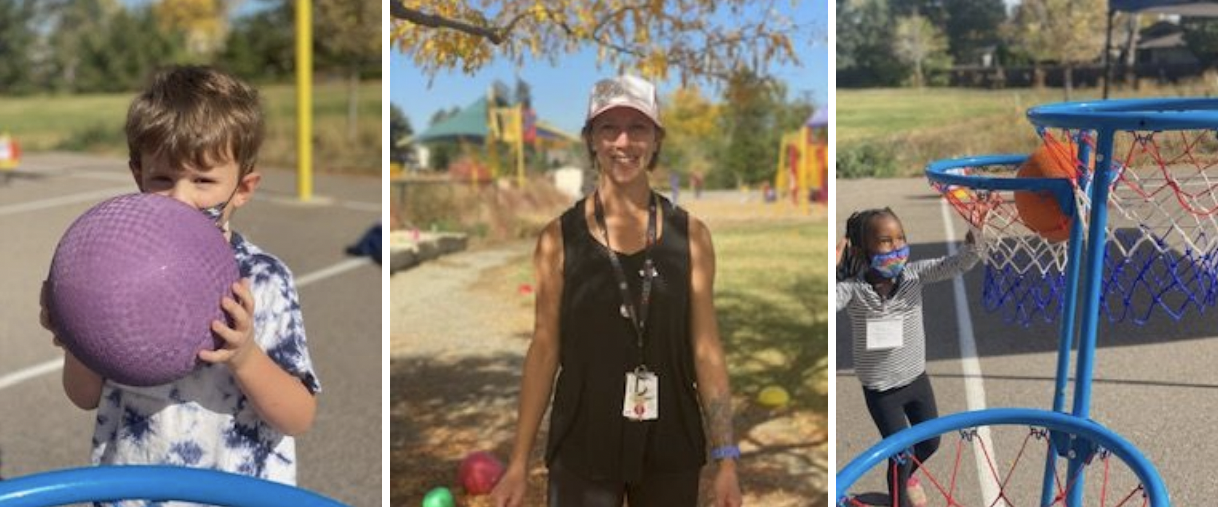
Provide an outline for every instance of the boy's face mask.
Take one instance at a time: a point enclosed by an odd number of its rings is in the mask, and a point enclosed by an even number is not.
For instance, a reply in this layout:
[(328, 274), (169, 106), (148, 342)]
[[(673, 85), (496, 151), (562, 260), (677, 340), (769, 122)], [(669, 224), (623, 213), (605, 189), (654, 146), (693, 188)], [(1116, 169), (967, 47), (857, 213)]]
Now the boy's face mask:
[(212, 222), (222, 231), (228, 232), (228, 222), (221, 223), (224, 211), (240, 186), (239, 183), (226, 199), (220, 203), (213, 206), (202, 208), (199, 210), (206, 218)]
[(222, 217), (224, 209), (227, 207), (228, 202), (227, 200), (214, 206), (203, 208), (199, 210), (207, 218), (218, 226), (222, 226), (219, 222)]
[(898, 249), (882, 254), (873, 255), (871, 261), (871, 268), (881, 276), (890, 279), (894, 279), (900, 275), (907, 262), (909, 254), (909, 248), (907, 244)]

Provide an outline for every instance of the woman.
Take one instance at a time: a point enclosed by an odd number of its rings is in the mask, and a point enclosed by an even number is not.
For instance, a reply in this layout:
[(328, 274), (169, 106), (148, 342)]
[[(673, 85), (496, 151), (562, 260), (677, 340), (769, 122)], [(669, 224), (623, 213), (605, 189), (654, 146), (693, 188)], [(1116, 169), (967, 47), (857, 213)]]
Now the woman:
[(649, 189), (648, 173), (654, 168), (664, 135), (654, 85), (633, 75), (599, 81), (593, 88), (582, 136), (600, 176), (597, 190), (547, 226), (538, 241), (534, 259), (538, 282), (534, 335), (525, 360), (515, 444), (507, 471), (493, 492), (497, 507), (521, 506), (527, 483), (525, 467), (553, 388), (553, 404), (546, 460), (549, 470), (549, 506), (621, 507), (626, 500), (633, 507), (697, 505), (699, 472), (709, 454), (717, 465), (712, 489), (716, 506), (738, 506), (741, 502), (735, 462), (739, 455), (732, 432), (729, 384), (712, 301), (715, 264), (710, 232), (702, 223)]

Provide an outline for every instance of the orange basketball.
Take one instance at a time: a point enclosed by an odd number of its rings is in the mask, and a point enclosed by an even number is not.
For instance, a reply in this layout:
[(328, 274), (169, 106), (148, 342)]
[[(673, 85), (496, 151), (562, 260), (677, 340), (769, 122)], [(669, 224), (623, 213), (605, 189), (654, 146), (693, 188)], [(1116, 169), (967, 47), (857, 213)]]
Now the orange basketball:
[[(1068, 239), (1072, 220), (1064, 214), (1056, 198), (1049, 191), (1016, 191), (1014, 196), (1017, 211), (1023, 223), (1048, 241), (1056, 243)], [(1026, 159), (1017, 172), (1017, 177), (1032, 178), (1076, 178), (1077, 148), (1072, 144), (1066, 145), (1047, 137), (1043, 144)]]

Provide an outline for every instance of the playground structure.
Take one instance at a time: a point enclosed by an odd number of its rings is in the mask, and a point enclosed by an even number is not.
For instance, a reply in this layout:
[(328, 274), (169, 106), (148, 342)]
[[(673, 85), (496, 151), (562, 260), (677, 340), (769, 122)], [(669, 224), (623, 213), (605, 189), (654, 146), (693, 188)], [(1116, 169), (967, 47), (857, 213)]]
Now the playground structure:
[[(1145, 325), (1158, 312), (1176, 321), (1193, 311), (1200, 313), (1217, 304), (1218, 266), (1212, 261), (1218, 253), (1218, 187), (1207, 173), (1218, 163), (1218, 144), (1213, 139), (1213, 125), (1218, 124), (1218, 99), (1144, 99), (1053, 104), (1030, 109), (1027, 116), (1046, 145), (1064, 144), (1074, 156), (1077, 178), (1018, 178), (1014, 170), (1027, 158), (1021, 155), (997, 155), (938, 161), (925, 171), (932, 184), (967, 222), (986, 232), (983, 304), (990, 311), (1002, 311), (1006, 321), (1025, 325), (1036, 320), (1060, 324), (1052, 411), (996, 409), (968, 412), (921, 424), (889, 437), (853, 461), (838, 474), (837, 504), (859, 505), (850, 487), (866, 472), (887, 458), (899, 463), (912, 458), (909, 445), (955, 431), (988, 460), (987, 447), (976, 444), (995, 425), (1031, 426), (1028, 438), (1044, 442), (1044, 472), (1037, 485), (1040, 505), (1081, 506), (1097, 497), (1104, 506), (1113, 460), (1126, 464), (1125, 494), (1117, 505), (1171, 505), (1163, 480), (1136, 448), (1090, 418), (1099, 319)], [(1012, 197), (1023, 191), (1052, 196), (1071, 224), (1067, 242), (1046, 239), (1025, 222)], [(1000, 471), (991, 463), (990, 476), (979, 480), (992, 486), (980, 504), (991, 505), (1014, 494), (1015, 466)], [(971, 505), (958, 499), (953, 470), (951, 484), (926, 477), (952, 505)], [(1071, 407), (1067, 407), (1072, 351), (1076, 354)], [(1015, 461), (1029, 448), (1025, 442)], [(1065, 462), (1065, 475), (1056, 467)]]
[[(539, 119), (533, 109), (522, 103), (509, 104), (499, 99), (492, 86), (485, 97), (477, 99), (454, 115), (431, 126), (426, 130), (404, 141), (413, 144), (443, 142), (454, 142), (458, 144), (462, 153), (468, 153), (474, 145), (482, 145), (486, 155), (486, 166), (472, 161), (468, 167), (448, 167), (436, 169), (450, 170), (474, 182), (497, 179), (508, 174), (514, 174), (517, 186), (523, 186), (525, 178), (525, 160), (526, 146), (531, 146), (540, 151), (563, 147), (578, 142), (578, 138), (562, 131)], [(506, 145), (511, 153), (511, 161), (502, 161), (498, 154), (500, 144)]]
[(827, 109), (821, 108), (814, 112), (798, 130), (783, 135), (780, 145), (779, 164), (775, 175), (774, 186), (779, 195), (789, 195), (793, 205), (801, 207), (806, 213), (812, 200), (824, 204), (828, 199), (828, 186), (827, 139), (828, 117)]

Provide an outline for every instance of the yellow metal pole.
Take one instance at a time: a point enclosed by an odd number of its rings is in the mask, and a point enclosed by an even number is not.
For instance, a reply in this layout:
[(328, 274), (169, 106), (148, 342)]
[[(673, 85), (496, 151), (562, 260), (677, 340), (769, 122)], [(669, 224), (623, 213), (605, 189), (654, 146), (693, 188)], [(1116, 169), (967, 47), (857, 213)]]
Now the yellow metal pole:
[(298, 164), (298, 196), (301, 201), (306, 202), (311, 200), (313, 191), (312, 186), (312, 92), (311, 88), (312, 68), (312, 33), (311, 4), (310, 0), (297, 0), (295, 21), (296, 29), (296, 52), (297, 106), (298, 134), (297, 138)]

